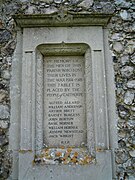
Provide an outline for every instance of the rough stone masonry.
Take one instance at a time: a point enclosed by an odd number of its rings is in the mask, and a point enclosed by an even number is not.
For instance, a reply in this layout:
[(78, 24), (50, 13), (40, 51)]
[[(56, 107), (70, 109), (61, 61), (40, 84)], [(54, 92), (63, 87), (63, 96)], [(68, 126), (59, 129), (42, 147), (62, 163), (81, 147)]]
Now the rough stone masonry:
[[(80, 0), (14, 0), (0, 0), (0, 179), (7, 179), (12, 170), (12, 152), (8, 152), (8, 131), (10, 127), (10, 94), (13, 92), (10, 92), (10, 80), (12, 69), (12, 59), (13, 55), (16, 45), (16, 33), (15, 24), (12, 15), (17, 14), (49, 14), (57, 11), (64, 6), (68, 11), (81, 12), (86, 12), (105, 13), (110, 12), (115, 13), (109, 25), (110, 29), (109, 33), (109, 37), (110, 49), (112, 53), (112, 60), (114, 64), (115, 75), (116, 93), (116, 107), (118, 116), (118, 149), (116, 149), (117, 178), (120, 180), (127, 180), (125, 179), (134, 180), (135, 178), (135, 43), (134, 39), (135, 33), (135, 0)], [(18, 87), (13, 87), (16, 89)]]

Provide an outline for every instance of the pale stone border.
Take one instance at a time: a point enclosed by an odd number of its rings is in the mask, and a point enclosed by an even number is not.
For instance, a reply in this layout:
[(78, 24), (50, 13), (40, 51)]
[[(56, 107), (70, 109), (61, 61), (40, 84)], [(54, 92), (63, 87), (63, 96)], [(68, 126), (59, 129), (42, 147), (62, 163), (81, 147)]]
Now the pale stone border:
[[(56, 20), (56, 24), (53, 26), (61, 26), (60, 30), (50, 27), (54, 24), (49, 25), (41, 22), (41, 26), (45, 26), (44, 28), (31, 28), (34, 27), (39, 27), (40, 21), (34, 21), (37, 25), (31, 23), (29, 27), (30, 19), (32, 22), (35, 16), (30, 15), (27, 21), (26, 15), (21, 16), (17, 15), (15, 20), (19, 19), (17, 23), (24, 29), (18, 29), (17, 38), (17, 45), (13, 61), (12, 69), (11, 92), (11, 113), (10, 142), (10, 149), (13, 150), (13, 170), (12, 179), (23, 178), (36, 177), (40, 171), (46, 176), (46, 171), (42, 172), (42, 168), (35, 171), (32, 168), (31, 164), (35, 154), (36, 148), (40, 153), (40, 148), (42, 145), (42, 130), (37, 132), (36, 130), (38, 125), (42, 127), (43, 109), (42, 108), (43, 103), (41, 98), (42, 94), (42, 83), (41, 85), (42, 77), (42, 59), (40, 53), (37, 55), (36, 47), (44, 42), (52, 44), (52, 40), (57, 44), (63, 41), (67, 43), (87, 43), (91, 48), (91, 62), (92, 72), (91, 72), (93, 88), (91, 93), (93, 98), (93, 103), (89, 104), (90, 108), (93, 106), (94, 138), (94, 147), (96, 150), (96, 158), (99, 165), (92, 165), (88, 170), (90, 175), (96, 167), (97, 172), (103, 168), (103, 176), (110, 177), (112, 176), (112, 167), (113, 169), (113, 178), (115, 176), (114, 150), (117, 146), (116, 124), (115, 101), (114, 77), (113, 68), (109, 52), (107, 38), (107, 29), (101, 27), (105, 26), (109, 19), (106, 20), (106, 23), (99, 24), (96, 18), (93, 17), (95, 24), (90, 21), (85, 24), (78, 20), (78, 24), (72, 26), (77, 26), (81, 25), (81, 27), (75, 27), (74, 29), (78, 34), (77, 38), (75, 33), (73, 39), (74, 40), (66, 39), (66, 33), (70, 33), (72, 29), (67, 27), (65, 34), (62, 28), (64, 26), (69, 26), (69, 23), (61, 24)], [(63, 36), (58, 40), (53, 34), (61, 35), (59, 34), (63, 31)], [(98, 172), (92, 180), (96, 180), (101, 176)], [(90, 52), (86, 53), (85, 60), (89, 59)], [(85, 171), (84, 168), (75, 167), (78, 172), (82, 170)], [(57, 174), (59, 168), (53, 167)], [(64, 170), (67, 171), (66, 167), (60, 167)], [(37, 87), (37, 80), (39, 80), (39, 87)], [(35, 141), (35, 137), (39, 137), (39, 139)], [(42, 36), (37, 37), (40, 32)], [(36, 125), (37, 119), (40, 123)], [(91, 115), (88, 109), (87, 114)], [(22, 17), (23, 21), (17, 17)], [(38, 92), (41, 91), (41, 97)], [(42, 15), (40, 15), (38, 20), (40, 19)], [(23, 23), (25, 18), (25, 26)], [(40, 143), (36, 141), (40, 139)], [(49, 29), (45, 27), (50, 26)], [(49, 31), (50, 33), (45, 36)], [(28, 39), (28, 38), (30, 38), (30, 43)], [(67, 172), (67, 178), (69, 175)], [(66, 175), (62, 176), (66, 178)], [(40, 104), (37, 102), (40, 101)], [(88, 26), (92, 25), (92, 27)], [(89, 141), (91, 141), (90, 137)]]

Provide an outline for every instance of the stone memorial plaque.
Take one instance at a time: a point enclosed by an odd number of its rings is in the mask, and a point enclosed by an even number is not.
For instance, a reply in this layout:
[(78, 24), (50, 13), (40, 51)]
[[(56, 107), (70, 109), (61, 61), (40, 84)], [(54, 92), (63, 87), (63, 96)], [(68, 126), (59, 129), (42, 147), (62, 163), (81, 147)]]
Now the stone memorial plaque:
[[(108, 46), (108, 29), (106, 25), (109, 21), (111, 15), (82, 13), (69, 13), (65, 14), (64, 19), (61, 15), (61, 9), (56, 13), (52, 14), (28, 15), (13, 15), (17, 24), (17, 41), (16, 48), (13, 59), (11, 86), (12, 93), (11, 94), (11, 125), (9, 135), (10, 150), (13, 152), (13, 165), (11, 179), (21, 179), (58, 180), (62, 179), (69, 180), (69, 179), (88, 180), (107, 179), (105, 180), (115, 179), (115, 163), (114, 151), (117, 147), (117, 137), (115, 101), (115, 93), (114, 74)], [(18, 161), (15, 160), (18, 156)]]
[(80, 147), (84, 143), (86, 143), (86, 133), (85, 100), (85, 80), (84, 75), (85, 71), (84, 64), (84, 56), (49, 56), (44, 58), (44, 142), (47, 146), (52, 147), (58, 147), (62, 146), (69, 147), (69, 146)]

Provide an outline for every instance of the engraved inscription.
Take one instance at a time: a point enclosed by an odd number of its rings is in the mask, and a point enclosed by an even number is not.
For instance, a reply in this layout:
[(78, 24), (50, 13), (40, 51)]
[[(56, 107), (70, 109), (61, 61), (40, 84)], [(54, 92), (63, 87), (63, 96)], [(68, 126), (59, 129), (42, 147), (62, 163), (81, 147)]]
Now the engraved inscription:
[(44, 118), (44, 143), (50, 147), (69, 146), (73, 146), (78, 147), (82, 144), (86, 142), (86, 130), (85, 107), (85, 93), (84, 62), (84, 56), (49, 56), (44, 58)]

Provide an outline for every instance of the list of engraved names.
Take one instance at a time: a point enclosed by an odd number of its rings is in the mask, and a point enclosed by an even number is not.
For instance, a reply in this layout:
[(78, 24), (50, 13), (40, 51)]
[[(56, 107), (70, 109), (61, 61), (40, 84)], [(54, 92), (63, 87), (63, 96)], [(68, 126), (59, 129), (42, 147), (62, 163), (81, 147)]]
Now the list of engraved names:
[(69, 146), (73, 146), (77, 147), (86, 142), (86, 130), (85, 107), (85, 92), (84, 61), (84, 56), (49, 56), (44, 58), (44, 143), (50, 147)]

